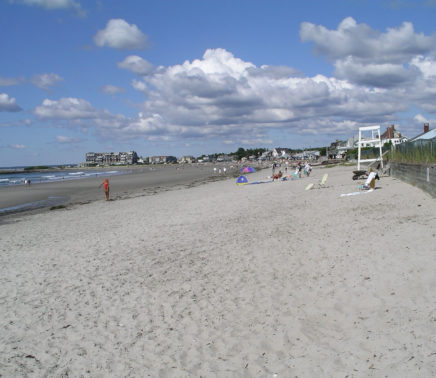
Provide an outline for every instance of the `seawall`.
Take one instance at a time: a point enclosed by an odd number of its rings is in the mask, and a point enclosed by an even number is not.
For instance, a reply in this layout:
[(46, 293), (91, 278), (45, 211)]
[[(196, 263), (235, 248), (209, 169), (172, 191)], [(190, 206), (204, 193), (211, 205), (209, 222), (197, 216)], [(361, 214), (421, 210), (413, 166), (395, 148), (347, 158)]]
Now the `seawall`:
[(436, 165), (424, 165), (414, 164), (400, 163), (396, 163), (390, 162), (390, 172), (392, 176), (412, 185), (418, 187), (428, 193), (434, 198), (436, 198)]

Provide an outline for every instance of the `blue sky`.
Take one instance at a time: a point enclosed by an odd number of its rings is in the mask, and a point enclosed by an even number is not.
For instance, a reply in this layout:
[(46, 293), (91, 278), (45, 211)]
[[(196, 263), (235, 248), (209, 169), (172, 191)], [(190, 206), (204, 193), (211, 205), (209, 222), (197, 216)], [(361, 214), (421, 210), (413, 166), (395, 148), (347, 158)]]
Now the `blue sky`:
[(343, 0), (333, 1), (249, 0), (151, 0), (147, 1), (61, 0), (0, 0), (0, 166), (76, 163), (82, 161), (86, 152), (135, 150), (140, 155), (200, 155), (204, 153), (231, 152), (240, 148), (308, 147), (329, 145), (335, 139), (345, 139), (356, 134), (360, 126), (381, 125), (382, 130), (393, 123), (404, 136), (412, 137), (421, 132), (426, 121), (433, 129), (436, 109), (436, 0), (397, 1)]

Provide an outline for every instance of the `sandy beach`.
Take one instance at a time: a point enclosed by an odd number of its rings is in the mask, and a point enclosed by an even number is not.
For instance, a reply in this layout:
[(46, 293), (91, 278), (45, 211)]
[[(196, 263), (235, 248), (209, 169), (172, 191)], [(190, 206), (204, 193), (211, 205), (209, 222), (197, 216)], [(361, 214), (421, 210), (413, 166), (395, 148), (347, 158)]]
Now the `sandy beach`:
[[(152, 196), (126, 195), (107, 202), (102, 199), (53, 211), (18, 215), (1, 225), (0, 281), (0, 376), (9, 377), (296, 377), (431, 377), (436, 375), (436, 201), (423, 191), (390, 177), (381, 177), (372, 193), (344, 197), (340, 195), (355, 192), (359, 183), (351, 180), (353, 167), (315, 168), (310, 177), (290, 181), (240, 186), (231, 179), (195, 186), (181, 185), (175, 190), (156, 190)], [(263, 180), (272, 172), (265, 170), (247, 175), (250, 182)], [(325, 188), (317, 188), (324, 173), (329, 175)], [(304, 190), (309, 183), (315, 184), (312, 190)]]

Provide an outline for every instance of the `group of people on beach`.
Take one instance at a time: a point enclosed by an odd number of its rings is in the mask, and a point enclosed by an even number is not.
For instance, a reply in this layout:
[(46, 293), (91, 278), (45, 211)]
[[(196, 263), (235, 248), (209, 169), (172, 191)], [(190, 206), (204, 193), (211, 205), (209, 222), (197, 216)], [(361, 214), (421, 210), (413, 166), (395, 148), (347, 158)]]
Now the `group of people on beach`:
[[(294, 178), (298, 177), (301, 178), (303, 172), (306, 176), (310, 176), (312, 169), (311, 165), (306, 161), (303, 166), (303, 162), (299, 161), (296, 165), (296, 169), (293, 175)], [(273, 181), (276, 180), (283, 178), (283, 174), (281, 170), (279, 170), (277, 174), (275, 172), (278, 165), (275, 161), (272, 166), (272, 175)], [(286, 165), (285, 170), (285, 178), (288, 171), (288, 167)]]

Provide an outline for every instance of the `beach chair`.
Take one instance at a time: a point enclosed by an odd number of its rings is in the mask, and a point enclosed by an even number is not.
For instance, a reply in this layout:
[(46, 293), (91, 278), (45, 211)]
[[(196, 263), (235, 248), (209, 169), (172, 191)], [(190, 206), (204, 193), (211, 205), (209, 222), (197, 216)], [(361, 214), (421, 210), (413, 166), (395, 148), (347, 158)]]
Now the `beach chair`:
[[(317, 185), (316, 187), (319, 188), (325, 188), (326, 186), (327, 179), (328, 177), (328, 173), (324, 174), (321, 180)], [(315, 187), (315, 184), (311, 183), (312, 184), (307, 185), (305, 189), (305, 190), (309, 190)]]
[(322, 179), (319, 184), (318, 183), (319, 188), (323, 188), (326, 187), (327, 177), (328, 179), (328, 175), (327, 173), (323, 175)]

